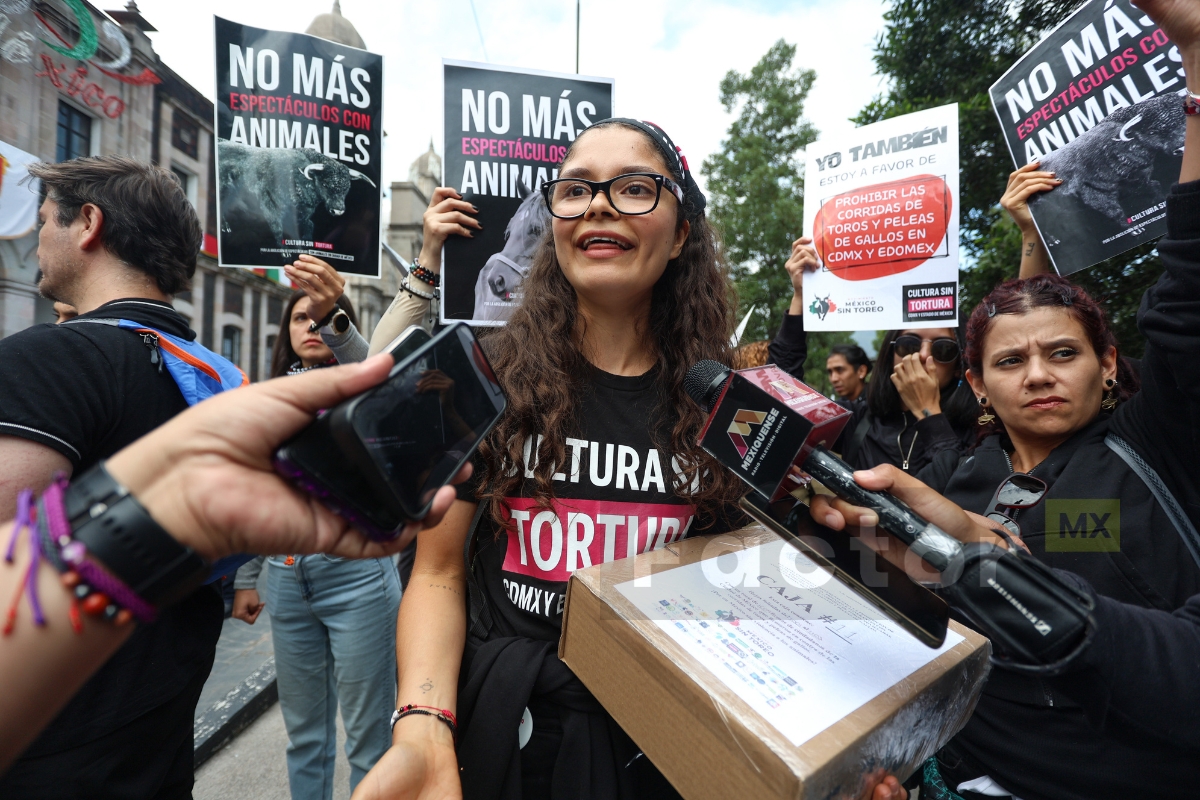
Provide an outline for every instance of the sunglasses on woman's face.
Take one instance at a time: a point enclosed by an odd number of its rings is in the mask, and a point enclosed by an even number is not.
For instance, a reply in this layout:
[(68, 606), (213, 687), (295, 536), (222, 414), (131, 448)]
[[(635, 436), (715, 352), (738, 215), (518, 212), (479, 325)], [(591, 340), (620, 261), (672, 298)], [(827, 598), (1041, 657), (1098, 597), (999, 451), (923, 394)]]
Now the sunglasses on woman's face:
[(905, 334), (896, 338), (893, 343), (894, 352), (899, 356), (903, 357), (920, 352), (924, 342), (930, 342), (931, 354), (936, 361), (943, 363), (953, 363), (959, 357), (960, 349), (957, 340), (950, 338), (923, 339), (915, 335)]
[(1023, 473), (1014, 473), (1002, 482), (994, 494), (985, 517), (1001, 525), (1015, 536), (1021, 537), (1021, 530), (1019, 525), (1005, 510), (1029, 508), (1041, 501), (1048, 489), (1047, 484), (1040, 479)]

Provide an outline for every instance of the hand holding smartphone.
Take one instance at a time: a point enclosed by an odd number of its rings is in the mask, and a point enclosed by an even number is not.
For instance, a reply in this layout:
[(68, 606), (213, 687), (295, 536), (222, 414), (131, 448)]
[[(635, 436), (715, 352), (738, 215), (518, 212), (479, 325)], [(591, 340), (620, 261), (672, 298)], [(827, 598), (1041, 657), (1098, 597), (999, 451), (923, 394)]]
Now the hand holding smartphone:
[(392, 351), (397, 364), (383, 383), (328, 410), (276, 452), (276, 469), (301, 489), (313, 495), (377, 541), (394, 538), (406, 523), (425, 517), (435, 493), (458, 472), (499, 419), (507, 403), (488, 361), (469, 327), (458, 322), (432, 338), (420, 328), (410, 328)]

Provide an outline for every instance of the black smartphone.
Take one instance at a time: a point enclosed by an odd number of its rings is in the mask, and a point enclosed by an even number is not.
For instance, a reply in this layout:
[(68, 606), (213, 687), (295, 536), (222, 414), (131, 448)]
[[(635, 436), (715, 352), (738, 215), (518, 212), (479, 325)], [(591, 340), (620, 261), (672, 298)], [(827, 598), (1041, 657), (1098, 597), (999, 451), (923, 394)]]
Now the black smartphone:
[[(380, 509), (366, 477), (361, 474), (357, 465), (339, 447), (330, 432), (327, 417), (330, 410), (323, 410), (315, 421), (278, 449), (274, 459), (276, 470), (307, 493), (315, 496), (333, 510), (373, 537), (386, 538), (386, 530), (394, 531), (397, 525), (389, 527), (392, 517)], [(433, 337), (420, 326), (411, 326), (385, 348), (397, 364), (429, 342)]]
[[(393, 538), (405, 523), (425, 517), (435, 492), (456, 474), (499, 418), (507, 403), (493, 372), (469, 327), (458, 323), (401, 357), (385, 382), (329, 410), (276, 452), (276, 469), (344, 517), (369, 536), (382, 540)], [(398, 346), (410, 350), (407, 338)]]

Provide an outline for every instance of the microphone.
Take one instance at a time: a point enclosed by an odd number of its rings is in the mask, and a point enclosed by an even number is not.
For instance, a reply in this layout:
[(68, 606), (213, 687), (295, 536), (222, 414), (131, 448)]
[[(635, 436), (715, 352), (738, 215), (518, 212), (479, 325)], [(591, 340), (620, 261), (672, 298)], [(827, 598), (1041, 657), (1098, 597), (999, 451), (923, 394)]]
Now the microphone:
[(824, 446), (836, 440), (851, 416), (850, 412), (772, 365), (735, 372), (717, 362), (706, 359), (695, 364), (685, 376), (684, 390), (711, 415), (701, 435), (701, 447), (772, 503), (805, 482), (802, 473), (812, 477), (847, 502), (876, 511), (880, 527), (897, 537), (949, 582), (957, 580), (965, 563), (962, 544), (914, 512), (908, 505), (886, 493), (864, 489), (853, 480), (853, 469)]
[[(836, 440), (852, 414), (773, 365), (734, 372), (718, 362), (706, 360), (693, 365), (683, 383), (688, 395), (710, 414), (699, 440), (704, 450), (737, 475), (769, 504), (787, 498), (811, 476), (846, 501), (877, 512), (880, 527), (897, 537), (928, 564), (942, 573), (941, 593), (991, 639), (998, 652), (993, 654), (992, 662), (1012, 671), (1043, 675), (1060, 674), (1088, 644), (1096, 629), (1091, 597), (1058, 577), (1046, 566), (1019, 548), (1004, 549), (985, 543), (962, 544), (891, 495), (862, 488), (853, 480), (853, 470), (824, 446)], [(886, 606), (886, 600), (865, 586), (873, 594)]]

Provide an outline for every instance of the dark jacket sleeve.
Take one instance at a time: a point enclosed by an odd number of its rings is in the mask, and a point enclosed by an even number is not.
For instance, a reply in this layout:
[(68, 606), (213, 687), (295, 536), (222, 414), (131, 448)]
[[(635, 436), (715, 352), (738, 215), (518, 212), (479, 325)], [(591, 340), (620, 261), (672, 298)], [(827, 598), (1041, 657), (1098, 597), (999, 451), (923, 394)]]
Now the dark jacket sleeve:
[(768, 360), (785, 372), (803, 381), (805, 363), (807, 358), (807, 335), (804, 329), (802, 315), (785, 315), (779, 331), (768, 347)]
[(1096, 727), (1154, 739), (1179, 749), (1200, 750), (1200, 678), (1200, 595), (1194, 596), (1181, 608), (1171, 612), (1125, 604), (1096, 593), (1086, 581), (1074, 573), (1054, 570), (1061, 579), (1091, 595), (1096, 605), (1094, 613), (1097, 629), (1092, 641), (1061, 676), (1046, 679), (1054, 688), (1081, 705), (1090, 722)]
[(933, 457), (932, 461), (918, 472), (916, 477), (928, 486), (940, 493), (944, 492), (952, 476), (959, 466), (961, 455), (957, 449), (944, 449)]
[(1200, 449), (1200, 249), (1200, 181), (1174, 186), (1167, 200), (1168, 233), (1157, 245), (1165, 268), (1157, 283), (1145, 292), (1138, 315), (1138, 325), (1147, 342), (1141, 369), (1142, 386), (1138, 394), (1116, 409), (1111, 429), (1131, 444), (1159, 473), (1195, 523), (1200, 525), (1200, 462), (1195, 455)]

